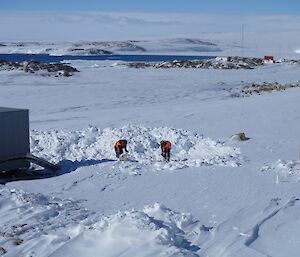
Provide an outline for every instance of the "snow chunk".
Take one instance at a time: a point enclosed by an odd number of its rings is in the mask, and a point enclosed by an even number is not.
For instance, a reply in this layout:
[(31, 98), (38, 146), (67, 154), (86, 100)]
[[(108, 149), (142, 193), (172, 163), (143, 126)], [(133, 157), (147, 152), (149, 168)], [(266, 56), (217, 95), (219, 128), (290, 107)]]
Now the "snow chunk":
[(278, 161), (272, 164), (267, 164), (267, 163), (262, 166), (261, 169), (262, 172), (267, 172), (272, 171), (276, 173), (276, 183), (278, 183), (282, 181), (286, 181), (288, 178), (293, 177), (300, 174), (300, 162), (298, 161), (292, 161), (278, 160)]
[(291, 161), (279, 160), (273, 164), (265, 164), (261, 169), (261, 171), (266, 171), (273, 170), (286, 173), (287, 175), (300, 174), (300, 162), (298, 161)]

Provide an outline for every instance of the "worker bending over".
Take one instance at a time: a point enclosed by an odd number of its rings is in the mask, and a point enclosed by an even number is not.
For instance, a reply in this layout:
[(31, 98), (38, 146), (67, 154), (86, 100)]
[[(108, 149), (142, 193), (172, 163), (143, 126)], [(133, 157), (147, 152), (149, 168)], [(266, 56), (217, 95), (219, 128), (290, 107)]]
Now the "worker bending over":
[(162, 153), (161, 151), (161, 155), (165, 158), (163, 159), (167, 162), (171, 161), (170, 160), (170, 156), (171, 146), (171, 142), (166, 140), (162, 140), (160, 143)]
[(115, 143), (114, 149), (115, 148), (116, 157), (119, 158), (120, 158), (120, 156), (124, 153), (123, 148), (127, 154), (128, 150), (127, 149), (127, 140), (123, 139), (121, 139), (119, 140)]

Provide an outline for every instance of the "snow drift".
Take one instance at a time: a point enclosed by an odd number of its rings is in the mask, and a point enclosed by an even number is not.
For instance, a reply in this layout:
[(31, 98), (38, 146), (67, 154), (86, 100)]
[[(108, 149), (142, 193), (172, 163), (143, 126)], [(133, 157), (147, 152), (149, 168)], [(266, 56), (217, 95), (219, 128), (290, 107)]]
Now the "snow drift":
[[(191, 257), (204, 256), (285, 256), (287, 248), (291, 256), (297, 256), (298, 250), (298, 243), (297, 239), (299, 223), (298, 215), (300, 210), (300, 202), (298, 197), (292, 197), (286, 200), (279, 198), (272, 198), (269, 202), (255, 203), (234, 213), (228, 219), (208, 227), (199, 220), (195, 220), (191, 214), (178, 212), (170, 209), (159, 203), (148, 205), (140, 210), (123, 211), (106, 216), (92, 212), (81, 207), (81, 203), (78, 201), (56, 198), (39, 194), (29, 193), (19, 190), (0, 186), (0, 254), (10, 257), (14, 256), (51, 257), (72, 256), (122, 256), (126, 257), (139, 256)], [(279, 248), (279, 242), (285, 246)]]
[(52, 256), (108, 256), (122, 256), (126, 257), (139, 256), (186, 256), (193, 257), (200, 256), (196, 253), (201, 248), (188, 241), (189, 233), (186, 229), (189, 225), (196, 229), (200, 232), (200, 226), (199, 222), (194, 222), (192, 218), (188, 215), (175, 212), (158, 203), (153, 205), (146, 206), (143, 211), (134, 211), (121, 212), (105, 217), (75, 238), (71, 240), (55, 252)]
[[(174, 169), (189, 167), (209, 166), (213, 165), (230, 166), (235, 167), (240, 164), (240, 153), (239, 149), (231, 147), (194, 133), (184, 130), (165, 127), (149, 128), (141, 126), (128, 125), (121, 128), (109, 128), (101, 129), (91, 126), (83, 130), (71, 131), (66, 131), (62, 130), (58, 131), (41, 131), (33, 130), (31, 133), (31, 149), (32, 153), (49, 160), (53, 162), (58, 162), (63, 160), (78, 161), (90, 160), (115, 159), (114, 144), (118, 139), (123, 138), (128, 139), (129, 160), (135, 165), (153, 165), (157, 170), (169, 168)], [(161, 161), (159, 142), (164, 139), (169, 139), (173, 144), (171, 160), (173, 161), (168, 165)]]
[(120, 212), (107, 216), (98, 215), (80, 207), (80, 203), (70, 200), (63, 200), (38, 194), (27, 193), (19, 190), (9, 189), (3, 186), (0, 190), (0, 221), (1, 227), (0, 246), (6, 256), (30, 256), (34, 257), (53, 256), (121, 256), (148, 256), (187, 256), (191, 257), (198, 256), (197, 252), (201, 248), (192, 244), (191, 240), (202, 233), (207, 233), (199, 221), (195, 221), (191, 215), (173, 211), (158, 203), (150, 205), (139, 211), (134, 210), (125, 212)]
[(20, 190), (10, 189), (0, 185), (0, 244), (6, 256), (12, 257), (15, 256), (49, 256), (49, 252), (53, 251), (74, 236), (78, 234), (81, 229), (89, 224), (86, 219), (91, 213), (85, 209), (80, 207), (76, 201), (58, 199), (40, 194), (27, 193)]

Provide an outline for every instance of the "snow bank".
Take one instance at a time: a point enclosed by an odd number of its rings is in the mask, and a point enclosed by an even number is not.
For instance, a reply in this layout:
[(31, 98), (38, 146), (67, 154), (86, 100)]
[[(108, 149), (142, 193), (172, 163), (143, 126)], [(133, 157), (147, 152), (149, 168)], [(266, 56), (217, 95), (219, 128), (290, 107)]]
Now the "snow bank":
[(45, 196), (40, 194), (31, 194), (1, 186), (0, 191), (0, 222), (1, 226), (0, 235), (0, 248), (6, 252), (5, 256), (30, 256), (34, 257), (53, 256), (127, 256), (198, 256), (199, 246), (192, 244), (200, 234), (207, 237), (207, 231), (203, 230), (203, 225), (193, 219), (191, 215), (175, 212), (157, 203), (153, 205), (146, 206), (144, 210), (121, 212), (105, 217), (94, 214), (80, 207), (80, 203), (69, 200), (62, 200)]
[[(128, 139), (129, 160), (134, 165), (153, 165), (157, 170), (164, 169), (175, 169), (187, 167), (197, 167), (205, 165), (209, 166), (213, 165), (230, 166), (238, 166), (240, 161), (240, 153), (239, 149), (223, 145), (203, 136), (180, 129), (169, 128), (165, 127), (151, 128), (130, 125), (119, 128), (109, 128), (101, 129), (91, 126), (86, 129), (74, 131), (41, 131), (33, 130), (31, 133), (31, 149), (32, 153), (49, 160), (53, 162), (58, 162), (64, 160), (78, 161), (91, 160), (115, 159), (114, 146), (115, 141), (122, 138)], [(169, 139), (173, 145), (171, 156), (172, 162), (168, 164), (164, 163), (160, 154), (160, 147), (159, 142), (164, 139)]]
[(81, 208), (77, 202), (69, 200), (62, 200), (38, 194), (26, 193), (22, 191), (13, 189), (9, 189), (0, 185), (0, 245), (6, 252), (5, 256), (13, 257), (14, 256), (30, 256), (34, 257), (47, 256), (49, 252), (53, 251), (71, 238), (77, 235), (85, 226), (89, 225), (86, 219), (91, 213), (85, 209)]
[[(136, 211), (122, 212), (109, 216), (103, 218), (78, 236), (70, 241), (55, 252), (52, 256), (104, 256), (108, 257), (113, 256), (122, 256), (126, 257), (139, 256), (194, 256), (198, 256), (197, 252), (200, 248), (194, 245), (187, 239), (188, 233), (177, 226), (177, 222), (182, 225), (184, 219), (186, 226), (191, 225), (195, 222), (191, 218), (186, 220), (186, 215), (174, 212), (159, 204), (155, 204), (152, 206), (148, 206), (142, 211)], [(198, 222), (196, 222), (197, 226), (200, 227)]]

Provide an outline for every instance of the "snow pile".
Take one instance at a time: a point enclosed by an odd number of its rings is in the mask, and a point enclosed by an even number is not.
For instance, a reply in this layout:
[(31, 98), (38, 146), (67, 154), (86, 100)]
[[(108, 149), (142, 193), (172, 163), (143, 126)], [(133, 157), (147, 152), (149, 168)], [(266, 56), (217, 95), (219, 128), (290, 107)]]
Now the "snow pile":
[(240, 153), (239, 149), (221, 144), (197, 134), (184, 130), (165, 127), (150, 128), (139, 126), (128, 125), (119, 129), (115, 128), (109, 128), (101, 129), (91, 126), (86, 129), (68, 132), (63, 130), (57, 131), (39, 131), (35, 130), (31, 132), (31, 150), (33, 154), (44, 158), (54, 162), (65, 160), (77, 161), (94, 160), (115, 159), (114, 144), (117, 140), (123, 138), (128, 140), (129, 160), (133, 163), (145, 165), (153, 164), (158, 169), (165, 169), (166, 164), (161, 162), (162, 158), (160, 154), (160, 140), (167, 139), (172, 142), (173, 146), (171, 154), (172, 163), (166, 167), (180, 168), (187, 167), (198, 167), (204, 165), (209, 166), (213, 165), (230, 166), (235, 167), (239, 165), (240, 159)]
[(199, 246), (193, 244), (201, 237), (206, 239), (210, 233), (199, 221), (194, 221), (191, 215), (175, 212), (157, 203), (146, 207), (141, 211), (134, 211), (120, 212), (109, 216), (101, 217), (81, 208), (79, 203), (69, 200), (63, 200), (52, 198), (39, 194), (34, 194), (8, 188), (3, 186), (0, 190), (0, 222), (1, 226), (0, 235), (0, 250), (7, 256), (30, 256), (34, 257), (53, 256), (121, 256), (168, 256), (198, 256)]
[(0, 252), (6, 252), (5, 256), (48, 256), (48, 253), (54, 250), (79, 233), (83, 227), (89, 225), (86, 219), (91, 213), (84, 209), (80, 208), (77, 202), (49, 197), (39, 194), (26, 193), (22, 191), (8, 188), (1, 186), (0, 191)]
[(139, 256), (185, 256), (194, 257), (199, 256), (197, 253), (201, 248), (192, 244), (189, 240), (190, 235), (193, 235), (192, 229), (200, 233), (201, 227), (197, 221), (195, 222), (190, 215), (174, 212), (159, 204), (155, 204), (151, 206), (146, 206), (143, 211), (138, 211), (120, 212), (116, 214), (105, 217), (75, 238), (71, 240), (55, 252), (52, 256), (104, 256), (108, 257), (113, 256), (122, 256), (126, 257)]

